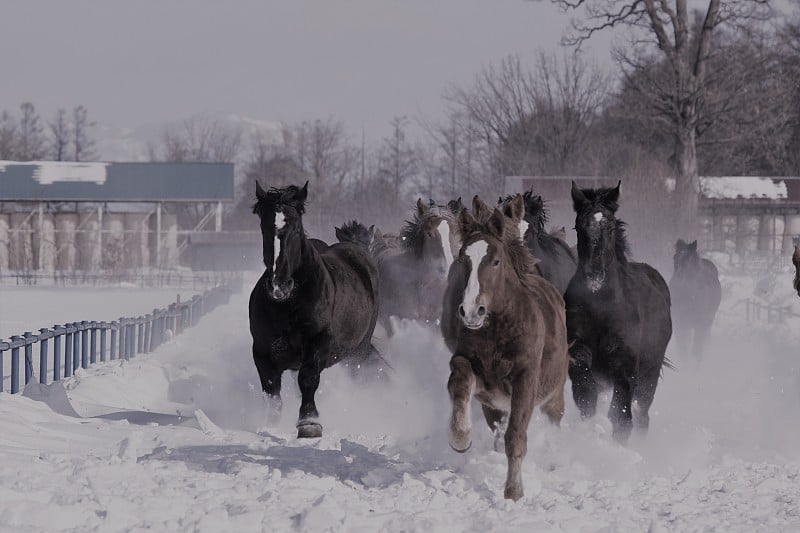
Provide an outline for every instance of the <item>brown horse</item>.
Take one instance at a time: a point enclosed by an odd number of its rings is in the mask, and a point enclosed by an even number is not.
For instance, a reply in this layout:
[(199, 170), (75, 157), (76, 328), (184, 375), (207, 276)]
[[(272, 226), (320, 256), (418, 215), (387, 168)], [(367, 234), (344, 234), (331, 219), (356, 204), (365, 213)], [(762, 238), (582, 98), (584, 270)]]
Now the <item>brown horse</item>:
[(800, 246), (796, 245), (795, 248), (792, 260), (796, 270), (794, 282), (794, 287), (800, 297)]
[(519, 238), (518, 225), (524, 212), (522, 197), (518, 195), (512, 202), (511, 219), (498, 209), (491, 209), (476, 196), (472, 213), (465, 209), (459, 213), (459, 228), (464, 242), (450, 270), (445, 294), (441, 325), (446, 344), (452, 353), (448, 386), (452, 407), (448, 440), (455, 451), (466, 452), (471, 445), (470, 401), (473, 395), (481, 404), (485, 420), (498, 439), (502, 433), (508, 465), (504, 496), (517, 501), (523, 494), (521, 466), (527, 451), (527, 429), (536, 405), (540, 405), (553, 424), (559, 424), (564, 410), (564, 388), (568, 367), (568, 351), (564, 301), (556, 288), (536, 273), (535, 261)]

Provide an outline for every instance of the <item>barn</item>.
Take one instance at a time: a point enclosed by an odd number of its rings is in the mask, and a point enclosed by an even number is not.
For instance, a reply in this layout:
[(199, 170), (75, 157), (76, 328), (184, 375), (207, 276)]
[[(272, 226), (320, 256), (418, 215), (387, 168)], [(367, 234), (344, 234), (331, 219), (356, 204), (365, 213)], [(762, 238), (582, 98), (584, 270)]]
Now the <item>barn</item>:
[(126, 163), (37, 161), (27, 162), (0, 161), (0, 272), (57, 271), (65, 272), (156, 268), (169, 269), (188, 262), (189, 236), (199, 232), (222, 232), (222, 206), (234, 200), (234, 167), (227, 163)]

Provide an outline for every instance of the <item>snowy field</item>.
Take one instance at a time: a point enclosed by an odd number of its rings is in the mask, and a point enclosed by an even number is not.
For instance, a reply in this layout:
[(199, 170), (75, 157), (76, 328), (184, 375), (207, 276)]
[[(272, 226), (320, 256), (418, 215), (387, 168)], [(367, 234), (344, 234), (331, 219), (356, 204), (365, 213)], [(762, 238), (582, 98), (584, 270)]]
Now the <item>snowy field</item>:
[[(449, 450), (446, 431), (449, 408), (446, 390), (449, 355), (436, 333), (406, 324), (392, 341), (381, 345), (396, 370), (391, 385), (357, 386), (342, 367), (324, 371), (317, 401), (326, 433), (322, 439), (297, 441), (294, 426), (300, 401), (293, 373), (284, 374), (284, 415), (279, 425), (266, 427), (257, 376), (251, 359), (245, 291), (151, 355), (94, 366), (59, 384), (43, 387), (32, 383), (23, 395), (0, 394), (0, 531), (349, 531), (726, 532), (800, 532), (800, 321), (782, 325), (747, 324), (742, 300), (761, 290), (764, 297), (782, 299), (800, 313), (800, 299), (791, 297), (788, 272), (780, 274), (778, 283), (728, 276), (723, 279), (724, 299), (709, 352), (700, 363), (669, 353), (679, 369), (665, 372), (651, 410), (651, 432), (622, 448), (611, 439), (611, 427), (604, 415), (582, 423), (570, 395), (562, 427), (554, 429), (538, 413), (529, 429), (529, 450), (523, 469), (525, 497), (516, 504), (503, 499), (506, 457), (492, 450), (492, 435), (476, 417), (472, 450), (462, 456)], [(127, 298), (98, 297), (87, 307), (92, 290), (78, 295), (89, 320), (146, 311), (169, 302), (175, 295), (153, 294), (149, 302), (141, 290)], [(24, 320), (31, 327), (73, 318), (76, 314), (40, 316), (36, 310)], [(3, 319), (23, 320), (23, 314), (3, 310)]]

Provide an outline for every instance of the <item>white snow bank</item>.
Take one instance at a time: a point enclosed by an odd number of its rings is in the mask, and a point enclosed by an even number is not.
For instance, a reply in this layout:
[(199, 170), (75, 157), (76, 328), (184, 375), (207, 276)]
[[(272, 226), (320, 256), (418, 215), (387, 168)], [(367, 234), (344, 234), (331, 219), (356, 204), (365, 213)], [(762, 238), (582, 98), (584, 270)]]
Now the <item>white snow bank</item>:
[[(699, 181), (701, 193), (705, 198), (714, 199), (756, 199), (760, 198), (777, 200), (786, 199), (788, 193), (785, 181), (779, 178), (740, 176), (728, 176), (724, 177), (700, 177)], [(668, 191), (675, 191), (675, 178), (666, 178), (666, 187)]]
[(90, 182), (101, 186), (106, 180), (106, 168), (109, 163), (95, 162), (75, 162), (41, 161), (20, 162), (8, 161), (0, 161), (0, 173), (5, 171), (7, 166), (34, 166), (33, 179), (43, 185), (48, 185), (58, 182)]

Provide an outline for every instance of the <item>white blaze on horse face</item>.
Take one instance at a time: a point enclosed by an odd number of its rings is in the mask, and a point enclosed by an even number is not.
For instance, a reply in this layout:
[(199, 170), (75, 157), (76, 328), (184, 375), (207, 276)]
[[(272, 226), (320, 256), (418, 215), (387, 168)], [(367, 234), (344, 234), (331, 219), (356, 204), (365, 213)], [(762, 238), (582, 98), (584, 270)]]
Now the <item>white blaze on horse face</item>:
[(281, 212), (276, 212), (275, 217), (275, 225), (274, 246), (273, 269), (272, 276), (274, 281), (277, 265), (277, 261), (280, 254), (281, 245), (280, 240), (278, 236), (278, 230), (282, 229), (285, 225), (285, 215)]
[(524, 240), (525, 233), (526, 233), (530, 223), (526, 222), (524, 219), (519, 222), (518, 227), (519, 227), (520, 239)]
[(477, 300), (480, 293), (480, 285), (478, 277), (479, 266), (483, 258), (487, 254), (488, 248), (488, 243), (483, 240), (479, 240), (467, 246), (466, 253), (471, 261), (472, 266), (462, 304), (467, 315), (474, 313), (478, 306)]
[(450, 229), (449, 224), (445, 219), (438, 225), (437, 229), (439, 233), (441, 238), (444, 255), (446, 262), (446, 269), (450, 270), (449, 269), (453, 261), (453, 256), (450, 244)]
[(604, 217), (603, 213), (599, 212), (596, 212), (593, 216), (594, 220), (598, 223), (602, 221)]

